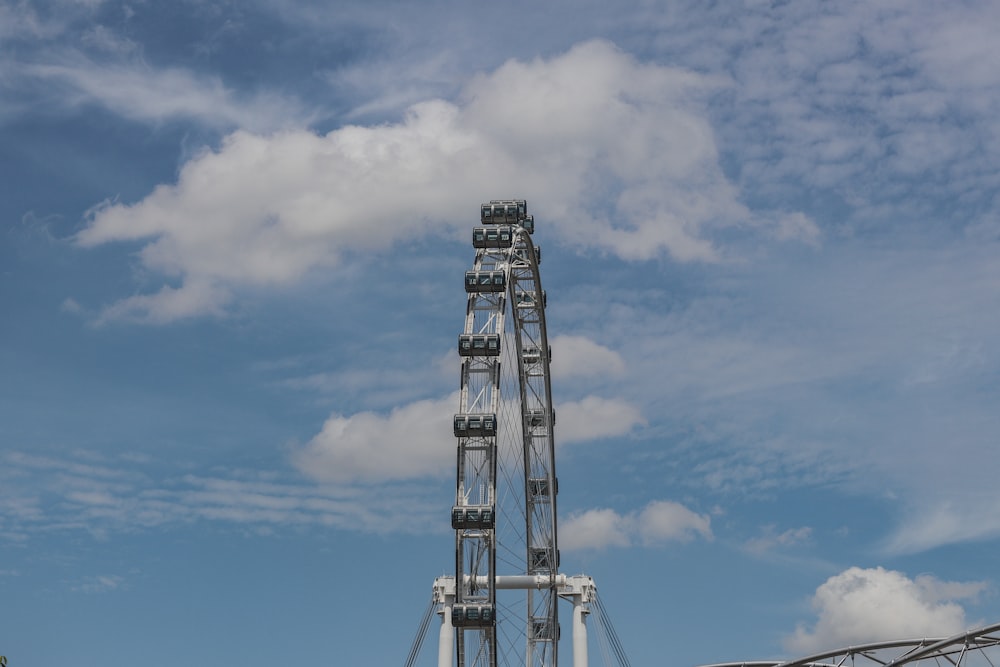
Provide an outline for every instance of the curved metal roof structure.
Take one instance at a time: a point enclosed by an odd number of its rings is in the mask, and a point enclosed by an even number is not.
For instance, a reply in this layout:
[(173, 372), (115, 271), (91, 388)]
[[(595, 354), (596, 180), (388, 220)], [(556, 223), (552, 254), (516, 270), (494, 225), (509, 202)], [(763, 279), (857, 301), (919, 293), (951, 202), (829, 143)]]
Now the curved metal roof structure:
[(751, 661), (718, 663), (701, 667), (900, 667), (927, 662), (940, 667), (1000, 667), (1000, 622), (944, 638), (925, 638), (887, 641), (846, 647), (785, 661)]

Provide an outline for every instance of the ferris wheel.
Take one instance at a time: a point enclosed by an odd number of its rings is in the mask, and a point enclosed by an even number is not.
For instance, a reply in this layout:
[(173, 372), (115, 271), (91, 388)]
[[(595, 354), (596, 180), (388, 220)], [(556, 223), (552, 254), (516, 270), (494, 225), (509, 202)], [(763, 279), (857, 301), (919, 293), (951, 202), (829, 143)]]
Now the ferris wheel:
[(467, 301), (464, 331), (457, 338), (461, 361), (461, 399), (453, 424), (457, 445), (456, 497), (450, 518), (455, 534), (455, 585), (450, 624), (454, 631), (456, 664), (460, 667), (492, 667), (517, 664), (544, 667), (557, 664), (558, 639), (559, 553), (557, 544), (554, 427), (549, 366), (551, 358), (545, 323), (546, 298), (539, 276), (540, 251), (530, 239), (535, 227), (524, 200), (497, 200), (481, 205), (480, 226), (473, 228), (474, 266), (464, 275)]
[[(473, 229), (474, 264), (465, 274), (466, 311), (464, 328), (457, 341), (461, 361), (460, 402), (452, 426), (457, 443), (456, 496), (450, 513), (455, 543), (455, 574), (435, 578), (431, 597), (405, 665), (414, 667), (433, 615), (440, 615), (438, 667), (557, 667), (560, 635), (558, 600), (572, 601), (572, 666), (588, 667), (587, 615), (596, 613), (605, 666), (615, 659), (620, 667), (630, 664), (590, 576), (560, 574), (556, 522), (555, 425), (550, 376), (551, 353), (545, 322), (546, 295), (539, 276), (540, 250), (533, 243), (534, 221), (523, 200), (494, 200), (481, 206), (480, 225)], [(941, 639), (898, 639), (844, 648), (795, 660), (719, 663), (705, 667), (823, 667), (868, 662), (877, 667), (903, 667), (928, 662), (933, 667), (945, 663), (952, 667), (996, 667), (1000, 662), (1000, 623)]]
[(555, 422), (550, 377), (551, 352), (545, 322), (546, 294), (539, 279), (540, 249), (533, 244), (534, 221), (523, 200), (494, 200), (480, 206), (480, 225), (473, 228), (474, 263), (465, 274), (466, 310), (464, 327), (458, 338), (458, 355), (461, 360), (460, 401), (452, 425), (457, 444), (456, 493), (451, 515), (455, 549), (455, 575), (438, 576), (405, 666), (414, 667), (434, 614), (440, 616), (438, 667), (557, 667), (560, 637), (559, 600), (572, 602), (572, 654), (574, 667), (588, 667), (587, 615), (596, 612), (603, 639), (608, 639), (620, 665), (628, 664), (590, 576), (560, 574), (556, 524)]

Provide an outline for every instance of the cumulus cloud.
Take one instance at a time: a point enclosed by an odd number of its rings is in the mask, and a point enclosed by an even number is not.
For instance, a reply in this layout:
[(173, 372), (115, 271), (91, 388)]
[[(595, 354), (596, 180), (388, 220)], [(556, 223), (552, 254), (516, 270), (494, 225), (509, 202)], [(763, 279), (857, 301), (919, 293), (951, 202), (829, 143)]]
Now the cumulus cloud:
[[(397, 407), (387, 414), (367, 411), (349, 415), (333, 414), (327, 419), (319, 433), (293, 453), (292, 459), (297, 468), (313, 479), (335, 483), (380, 482), (440, 475), (452, 470), (455, 456), (451, 419), (460, 403), (456, 392), (444, 398), (421, 400)], [(623, 401), (590, 396), (578, 402), (562, 403), (557, 408), (556, 443), (577, 442), (625, 434), (638, 424), (644, 423), (637, 409)]]
[(628, 521), (612, 509), (593, 509), (580, 514), (570, 516), (568, 520), (562, 522), (560, 528), (560, 546), (568, 552), (574, 549), (595, 548), (602, 548), (610, 546), (627, 547), (632, 544), (632, 537), (629, 533)]
[(305, 474), (317, 480), (336, 482), (367, 482), (440, 475), (451, 470), (455, 454), (454, 441), (450, 439), (452, 415), (459, 404), (458, 392), (443, 399), (418, 401), (395, 409), (385, 416), (370, 411), (347, 416), (335, 414), (328, 418), (319, 433), (293, 455), (294, 464)]
[(551, 368), (553, 379), (561, 379), (610, 375), (621, 376), (625, 371), (625, 364), (620, 354), (583, 336), (559, 335), (549, 339), (553, 349)]
[[(140, 257), (146, 268), (179, 279), (181, 293), (196, 284), (222, 289), (235, 285), (287, 285), (311, 270), (337, 263), (346, 252), (382, 249), (409, 235), (445, 233), (467, 223), (480, 201), (509, 192), (539, 203), (539, 221), (571, 244), (600, 249), (633, 261), (667, 255), (681, 261), (716, 260), (721, 255), (710, 235), (721, 226), (762, 222), (749, 213), (719, 167), (712, 129), (702, 116), (705, 94), (720, 83), (689, 72), (638, 62), (605, 42), (584, 43), (551, 60), (512, 61), (467, 83), (457, 102), (433, 100), (412, 105), (401, 122), (372, 127), (346, 126), (323, 135), (299, 129), (264, 136), (241, 130), (229, 135), (217, 150), (203, 152), (184, 165), (175, 184), (161, 185), (137, 204), (111, 203), (93, 209), (76, 241), (87, 247), (115, 241), (145, 241)], [(121, 89), (117, 79), (105, 83), (99, 76), (127, 76), (120, 73), (81, 76), (64, 68), (48, 68), (51, 76), (72, 79), (88, 90)], [(792, 216), (770, 230), (778, 237), (811, 236), (809, 221)], [(146, 320), (163, 321), (197, 313), (168, 313), (158, 301), (132, 301), (124, 311), (161, 311)], [(203, 94), (197, 108), (216, 106), (219, 95)], [(509, 100), (518, 99), (517, 113), (510, 113)], [(200, 312), (215, 312), (214, 300)], [(170, 78), (164, 90), (179, 88)]]
[(643, 509), (622, 515), (610, 509), (593, 509), (571, 516), (560, 524), (560, 547), (568, 551), (586, 549), (600, 549), (612, 546), (625, 547), (636, 545), (651, 546), (671, 542), (687, 542), (699, 536), (707, 540), (713, 539), (708, 515), (698, 514), (678, 503), (670, 501), (652, 501)]
[(607, 399), (595, 396), (588, 396), (579, 401), (560, 403), (556, 408), (557, 417), (555, 434), (557, 443), (570, 443), (623, 435), (629, 432), (636, 426), (646, 423), (638, 409), (622, 399)]
[(899, 572), (885, 569), (853, 567), (827, 580), (817, 590), (811, 603), (818, 616), (812, 628), (801, 625), (784, 642), (787, 649), (802, 654), (834, 649), (839, 647), (894, 638), (903, 639), (946, 636), (960, 632), (966, 628), (965, 611), (958, 601), (971, 599), (985, 589), (985, 582), (944, 582), (926, 574), (911, 579)]

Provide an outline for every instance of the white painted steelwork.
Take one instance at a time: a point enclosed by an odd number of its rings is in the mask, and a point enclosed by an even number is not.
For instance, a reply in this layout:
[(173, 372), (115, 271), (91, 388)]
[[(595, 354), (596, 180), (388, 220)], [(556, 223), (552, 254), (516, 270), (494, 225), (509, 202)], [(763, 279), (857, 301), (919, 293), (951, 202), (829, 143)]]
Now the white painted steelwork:
[[(559, 598), (570, 600), (573, 606), (572, 629), (573, 667), (588, 667), (588, 659), (586, 618), (590, 613), (590, 605), (596, 598), (596, 586), (590, 576), (557, 574), (551, 577), (542, 575), (499, 575), (494, 578), (495, 590), (540, 590), (550, 588), (554, 583)], [(439, 635), (438, 667), (452, 667), (452, 648), (455, 630), (452, 626), (451, 615), (456, 593), (456, 578), (449, 576), (436, 578), (434, 585), (434, 601), (439, 607), (438, 613), (441, 617), (441, 627)], [(478, 577), (475, 583), (479, 586), (487, 585), (488, 577)], [(463, 583), (467, 587), (473, 582), (467, 576)]]
[[(451, 652), (452, 637), (457, 667), (495, 667), (514, 664), (530, 667), (553, 667), (558, 664), (559, 553), (556, 536), (556, 483), (554, 453), (554, 428), (548, 355), (537, 354), (537, 350), (549, 350), (545, 321), (545, 294), (541, 287), (537, 252), (532, 242), (533, 218), (529, 221), (524, 200), (494, 200), (480, 207), (482, 224), (504, 223), (502, 227), (474, 229), (475, 263), (465, 275), (467, 302), (464, 330), (459, 337), (459, 352), (462, 360), (460, 403), (456, 417), (457, 459), (456, 496), (452, 511), (452, 526), (455, 531), (455, 582), (449, 605), (442, 597), (453, 630), (442, 629), (440, 653)], [(474, 415), (490, 415), (489, 427), (472, 428)], [(498, 597), (497, 591), (521, 591), (521, 598)]]
[[(457, 438), (456, 497), (450, 513), (455, 536), (455, 575), (435, 579), (432, 604), (440, 617), (438, 667), (557, 667), (560, 636), (558, 602), (562, 598), (572, 602), (573, 667), (588, 667), (586, 620), (592, 608), (605, 620), (591, 576), (559, 574), (556, 511), (558, 481), (555, 472), (554, 420), (550, 376), (551, 348), (548, 343), (545, 319), (546, 295), (539, 276), (540, 251), (533, 243), (534, 221), (523, 200), (495, 200), (482, 206), (482, 223), (504, 225), (474, 229), (475, 262), (466, 275), (467, 308), (464, 328), (458, 339), (461, 374), (460, 403), (453, 422), (453, 435)], [(419, 632), (406, 667), (414, 666), (423, 635)]]
[(915, 667), (919, 665), (957, 667), (994, 667), (1000, 663), (1000, 622), (947, 637), (890, 640), (840, 648), (792, 660), (780, 661), (753, 661), (718, 663), (702, 667), (841, 667), (848, 665), (855, 667)]

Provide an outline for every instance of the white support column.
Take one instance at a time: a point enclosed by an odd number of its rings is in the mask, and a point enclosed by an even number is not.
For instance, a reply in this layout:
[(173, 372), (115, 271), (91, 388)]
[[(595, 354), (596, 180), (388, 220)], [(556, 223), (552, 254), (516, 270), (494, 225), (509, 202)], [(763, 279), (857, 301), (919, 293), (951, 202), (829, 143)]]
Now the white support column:
[(583, 594), (575, 594), (572, 599), (573, 605), (572, 635), (573, 645), (573, 663), (574, 667), (588, 667), (588, 650), (586, 620), (589, 610), (583, 600)]
[[(596, 586), (592, 577), (585, 575), (568, 576), (564, 574), (558, 574), (551, 577), (542, 575), (502, 575), (496, 577), (496, 588), (525, 590), (545, 588), (554, 584), (558, 586), (558, 597), (572, 601), (573, 607), (572, 632), (573, 654), (573, 667), (588, 667), (589, 660), (586, 618), (590, 613), (590, 604), (595, 600)], [(439, 613), (442, 617), (439, 638), (438, 667), (452, 667), (454, 663), (455, 630), (452, 624), (452, 611), (456, 595), (456, 579), (450, 576), (442, 576), (434, 580), (434, 601), (440, 605)]]
[(439, 612), (442, 620), (439, 634), (438, 667), (452, 667), (455, 643), (454, 633), (455, 629), (452, 623), (452, 611), (456, 594), (454, 577), (445, 576), (434, 579), (434, 600), (442, 606)]
[(585, 575), (575, 575), (566, 577), (559, 591), (560, 598), (571, 600), (573, 607), (572, 630), (573, 656), (573, 667), (588, 667), (588, 641), (586, 623), (586, 617), (590, 614), (589, 604), (593, 602), (596, 591), (596, 586), (592, 577)]
[(441, 611), (442, 621), (439, 636), (438, 667), (452, 667), (453, 663), (454, 643), (454, 628), (452, 624), (452, 605), (455, 598), (451, 597), (444, 604)]

